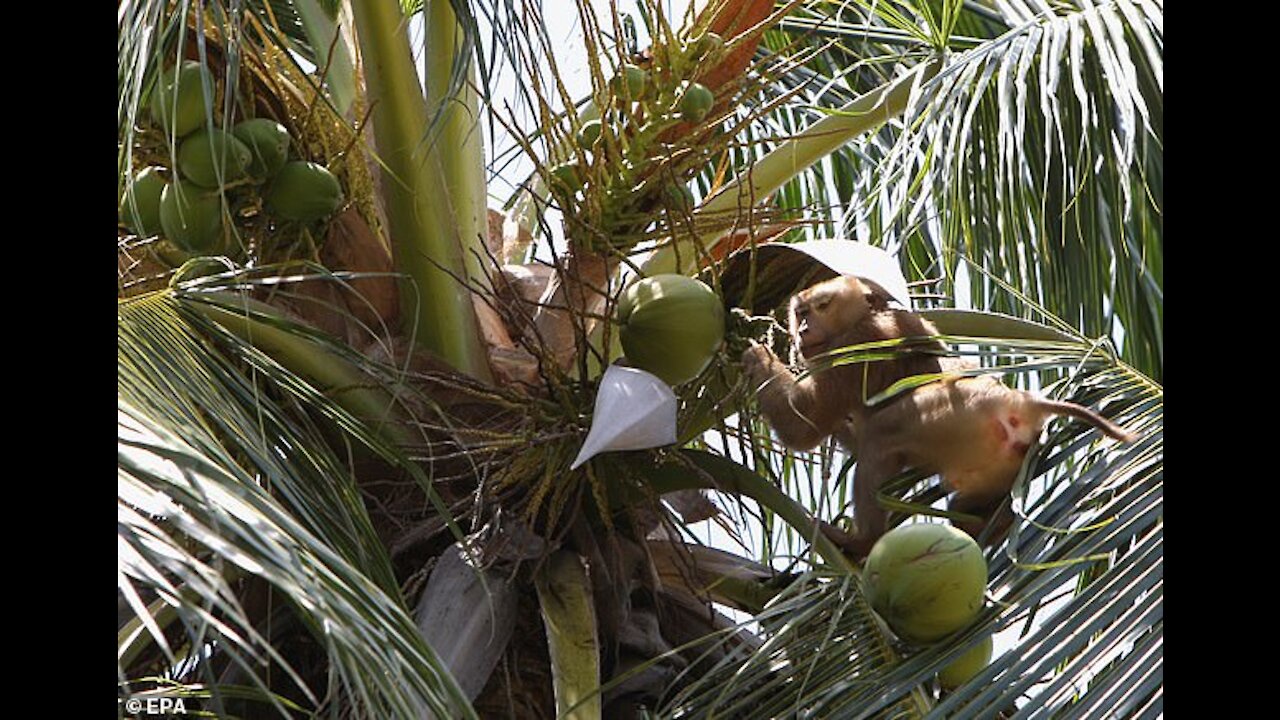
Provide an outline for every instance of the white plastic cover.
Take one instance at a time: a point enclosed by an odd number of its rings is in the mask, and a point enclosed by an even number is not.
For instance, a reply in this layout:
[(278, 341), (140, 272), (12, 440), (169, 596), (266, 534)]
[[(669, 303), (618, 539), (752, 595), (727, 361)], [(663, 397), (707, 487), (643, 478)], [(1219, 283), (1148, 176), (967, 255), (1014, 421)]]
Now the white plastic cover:
[(883, 249), (865, 243), (840, 239), (825, 239), (792, 244), (790, 247), (804, 252), (838, 273), (870, 280), (880, 285), (907, 309), (911, 307), (907, 284), (896, 259)]
[(591, 428), (580, 451), (570, 469), (575, 469), (592, 457), (602, 452), (651, 448), (674, 444), (677, 438), (676, 431), (677, 399), (671, 388), (657, 376), (642, 370), (613, 364), (602, 376), (594, 408)]

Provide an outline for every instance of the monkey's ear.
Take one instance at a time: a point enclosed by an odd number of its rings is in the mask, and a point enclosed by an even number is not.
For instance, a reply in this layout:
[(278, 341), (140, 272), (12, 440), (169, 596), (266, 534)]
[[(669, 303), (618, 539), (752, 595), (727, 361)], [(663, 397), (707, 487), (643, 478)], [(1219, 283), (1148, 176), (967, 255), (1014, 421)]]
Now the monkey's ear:
[(888, 309), (889, 297), (885, 294), (876, 291), (866, 292), (865, 299), (868, 306), (875, 311), (883, 311)]

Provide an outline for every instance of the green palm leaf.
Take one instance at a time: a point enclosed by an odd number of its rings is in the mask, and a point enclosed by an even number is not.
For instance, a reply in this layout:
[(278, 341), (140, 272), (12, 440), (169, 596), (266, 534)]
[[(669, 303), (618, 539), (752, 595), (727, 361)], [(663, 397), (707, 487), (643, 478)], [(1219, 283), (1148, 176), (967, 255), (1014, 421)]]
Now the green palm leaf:
[[(791, 717), (818, 711), (820, 716), (842, 716), (852, 703), (869, 703), (878, 693), (878, 679), (896, 664), (900, 657), (886, 628), (864, 599), (858, 576), (826, 578), (803, 576), (754, 618), (764, 630), (764, 642), (756, 652), (730, 654), (707, 675), (697, 679), (667, 701), (661, 717)], [(910, 716), (924, 713), (931, 703), (922, 695), (909, 695), (895, 703), (897, 710)], [(837, 688), (855, 688), (829, 705), (826, 701)]]
[[(1162, 26), (1162, 13), (1151, 3), (1134, 8), (1125, 0), (1048, 15), (1027, 11), (1005, 34), (959, 55), (924, 94), (880, 172), (885, 191), (865, 217), (877, 216), (887, 240), (919, 238), (946, 260), (943, 267), (954, 277), (962, 256), (1064, 316), (1081, 318), (1081, 329), (1089, 335), (1113, 337), (1128, 360), (1158, 379), (1162, 365), (1161, 188), (1160, 184), (1162, 59), (1151, 51)], [(973, 277), (969, 294), (973, 305), (1006, 312), (1010, 306), (990, 280)]]
[[(322, 695), (325, 670), (347, 700), (372, 716), (416, 716), (426, 709), (446, 717), (470, 707), (407, 614), (383, 544), (375, 533), (349, 470), (331, 452), (321, 429), (289, 406), (301, 401), (357, 428), (359, 423), (301, 379), (204, 317), (191, 300), (170, 292), (124, 302), (119, 306), (120, 497), (121, 591), (156, 648), (132, 651), (134, 663), (119, 670), (127, 683), (141, 680), (140, 669), (154, 666), (167, 656), (176, 680), (216, 686), (242, 677), (265, 691), (272, 688), (269, 659), (293, 677), (294, 700), (314, 705)], [(283, 640), (250, 623), (233, 590), (251, 578), (264, 582), (284, 602), (328, 659), (317, 668), (297, 669), (297, 658), (283, 658), (275, 647)], [(144, 604), (159, 596), (188, 633), (180, 657)], [(231, 363), (216, 347), (234, 347), (249, 365)], [(199, 650), (208, 642), (221, 651), (206, 663)]]
[[(930, 46), (951, 50), (946, 67), (920, 90), (906, 116), (843, 148), (780, 190), (779, 204), (809, 209), (838, 220), (814, 229), (818, 236), (840, 235), (871, 241), (910, 256), (909, 279), (946, 277), (943, 292), (977, 308), (1009, 313), (1013, 303), (990, 278), (1002, 278), (1063, 317), (1078, 318), (1085, 334), (1112, 337), (1126, 359), (1157, 380), (1162, 373), (1162, 170), (1163, 12), (1159, 4), (1116, 0), (1104, 3), (1061, 4), (1051, 13), (1016, 2), (1000, 5), (1008, 16), (997, 16), (977, 3), (966, 3), (950, 34), (930, 25), (923, 3), (822, 4), (779, 26), (774, 48), (796, 44), (817, 54), (803, 66), (773, 79), (777, 85), (810, 100), (809, 109), (790, 104), (760, 118), (775, 134), (793, 133), (799, 117), (811, 124), (822, 109), (839, 106), (844, 86), (859, 95), (885, 83), (898, 63), (914, 64)], [(969, 263), (987, 274), (972, 278)], [(906, 27), (929, 28), (914, 37)]]

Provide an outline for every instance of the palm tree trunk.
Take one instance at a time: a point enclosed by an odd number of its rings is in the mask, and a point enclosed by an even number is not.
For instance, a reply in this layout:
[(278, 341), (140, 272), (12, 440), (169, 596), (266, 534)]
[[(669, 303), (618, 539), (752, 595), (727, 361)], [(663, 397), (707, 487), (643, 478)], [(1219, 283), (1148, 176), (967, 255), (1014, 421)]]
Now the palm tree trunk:
[(467, 215), (464, 187), (459, 198), (444, 189), (457, 185), (469, 187), (468, 178), (456, 178), (448, 173), (465, 174), (459, 169), (469, 149), (431, 141), (428, 135), (428, 109), (413, 61), (406, 20), (395, 0), (359, 0), (352, 3), (362, 54), (362, 59), (379, 157), (386, 163), (382, 176), (396, 269), (413, 279), (401, 292), (401, 317), (418, 343), (466, 374), (488, 381), (491, 375), (468, 287), (468, 249), (476, 245), (461, 232), (474, 224), (461, 224), (459, 218)]

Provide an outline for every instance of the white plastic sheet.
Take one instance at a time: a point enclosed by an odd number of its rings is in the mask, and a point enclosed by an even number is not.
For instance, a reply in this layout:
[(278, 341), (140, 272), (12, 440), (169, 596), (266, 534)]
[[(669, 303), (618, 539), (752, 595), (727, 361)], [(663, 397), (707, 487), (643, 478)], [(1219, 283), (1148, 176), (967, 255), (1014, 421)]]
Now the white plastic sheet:
[(793, 244), (792, 248), (806, 253), (838, 273), (870, 280), (881, 286), (906, 308), (911, 308), (908, 287), (897, 260), (883, 249), (865, 243), (839, 239), (826, 239)]
[(671, 388), (657, 376), (642, 370), (614, 364), (602, 376), (594, 408), (591, 428), (577, 457), (570, 468), (575, 469), (592, 457), (602, 452), (651, 448), (674, 444), (677, 438), (676, 431), (677, 399)]

